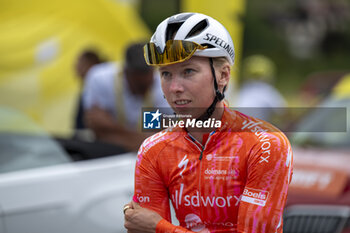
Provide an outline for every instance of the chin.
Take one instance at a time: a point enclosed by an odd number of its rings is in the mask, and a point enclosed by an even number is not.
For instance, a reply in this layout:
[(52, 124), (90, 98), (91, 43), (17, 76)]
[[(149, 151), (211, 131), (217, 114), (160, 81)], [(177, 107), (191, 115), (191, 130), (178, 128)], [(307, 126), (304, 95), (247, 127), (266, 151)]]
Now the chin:
[(186, 115), (184, 114), (188, 115), (190, 114), (191, 116), (193, 112), (192, 112), (190, 108), (179, 108), (173, 107), (174, 112), (177, 114)]

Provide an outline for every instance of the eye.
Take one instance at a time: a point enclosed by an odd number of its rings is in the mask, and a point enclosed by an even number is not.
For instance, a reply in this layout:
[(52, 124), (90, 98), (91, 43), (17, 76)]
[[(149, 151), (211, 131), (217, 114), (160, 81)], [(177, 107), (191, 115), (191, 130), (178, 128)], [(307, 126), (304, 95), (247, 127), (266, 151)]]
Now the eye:
[(161, 77), (165, 79), (169, 79), (171, 77), (171, 73), (167, 71), (161, 71)]
[(186, 68), (184, 71), (185, 76), (186, 75), (190, 75), (194, 73), (194, 70), (190, 68)]

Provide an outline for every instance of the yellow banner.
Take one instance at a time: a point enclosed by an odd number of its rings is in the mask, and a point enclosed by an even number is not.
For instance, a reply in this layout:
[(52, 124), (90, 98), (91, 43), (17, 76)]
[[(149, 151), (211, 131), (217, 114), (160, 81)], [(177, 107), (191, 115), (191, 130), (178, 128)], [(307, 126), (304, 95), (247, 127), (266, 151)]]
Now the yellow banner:
[(74, 65), (78, 54), (87, 48), (93, 48), (102, 53), (104, 57), (110, 60), (119, 60), (123, 54), (125, 46), (132, 41), (149, 38), (150, 33), (139, 17), (133, 5), (125, 1), (95, 0), (20, 0), (12, 1), (0, 0), (0, 106), (6, 106), (23, 112), (52, 134), (61, 135), (70, 135), (79, 91), (79, 82), (74, 71)]

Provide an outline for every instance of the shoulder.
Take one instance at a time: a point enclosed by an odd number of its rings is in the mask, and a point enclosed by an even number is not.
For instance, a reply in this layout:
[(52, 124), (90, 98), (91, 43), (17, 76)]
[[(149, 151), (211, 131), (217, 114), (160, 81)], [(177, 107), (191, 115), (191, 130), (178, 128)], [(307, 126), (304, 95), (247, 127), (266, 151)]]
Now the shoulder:
[(278, 128), (267, 122), (256, 118), (250, 117), (239, 112), (237, 118), (241, 118), (240, 130), (244, 136), (244, 140), (246, 144), (247, 148), (247, 153), (250, 163), (255, 163), (259, 165), (263, 164), (264, 165), (268, 164), (272, 166), (277, 163), (284, 161), (286, 166), (283, 167), (290, 167), (292, 159), (292, 150), (291, 145), (288, 139), (285, 134), (278, 129)]
[(98, 79), (100, 83), (103, 80), (108, 80), (113, 79), (116, 73), (118, 72), (119, 68), (117, 63), (113, 62), (105, 62), (107, 63), (103, 63), (95, 65), (91, 68), (87, 74), (87, 79), (90, 80), (96, 80)]
[(289, 140), (283, 132), (276, 127), (270, 123), (260, 119), (246, 115), (237, 111), (236, 112), (236, 122), (240, 132), (246, 133), (247, 138), (254, 143), (262, 143), (267, 141), (272, 144), (275, 143), (281, 146), (290, 146)]
[(138, 151), (138, 157), (146, 155), (146, 156), (151, 155), (156, 156), (160, 154), (163, 149), (178, 138), (180, 137), (181, 133), (177, 132), (172, 132), (171, 129), (166, 129), (151, 136), (144, 140), (144, 141), (141, 145)]

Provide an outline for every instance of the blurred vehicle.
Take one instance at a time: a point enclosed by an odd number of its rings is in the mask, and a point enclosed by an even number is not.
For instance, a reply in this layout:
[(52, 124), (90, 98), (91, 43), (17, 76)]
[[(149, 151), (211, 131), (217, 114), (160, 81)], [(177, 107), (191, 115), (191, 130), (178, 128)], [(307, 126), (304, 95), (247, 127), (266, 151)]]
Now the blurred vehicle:
[[(302, 205), (310, 207), (310, 211), (324, 206), (328, 206), (333, 209), (335, 205), (341, 208), (347, 207), (350, 208), (350, 148), (332, 149), (328, 149), (317, 147), (304, 148), (300, 147), (293, 147), (294, 159), (293, 178), (289, 187), (289, 191), (286, 206), (286, 211), (289, 207), (293, 208), (295, 206)], [(344, 229), (338, 232), (346, 233), (350, 233), (350, 218), (348, 218)], [(303, 221), (299, 215), (299, 219), (304, 225), (308, 221), (310, 225), (316, 221), (306, 220), (307, 216)], [(323, 212), (313, 214), (318, 217), (323, 215), (328, 211), (323, 211)], [(287, 226), (286, 225), (285, 232), (294, 232), (286, 230)]]
[[(287, 206), (291, 206), (297, 204), (328, 205), (345, 206), (350, 207), (350, 124), (350, 98), (337, 98), (330, 96), (317, 108), (312, 109), (302, 120), (298, 126), (295, 133), (290, 137), (292, 143), (294, 155), (294, 172), (288, 195)], [(342, 232), (350, 233), (350, 219), (348, 219), (347, 227)]]
[[(96, 233), (112, 233), (125, 232), (123, 225), (124, 217), (122, 211), (123, 205), (131, 200), (133, 189), (133, 175), (136, 155), (132, 153), (125, 153), (107, 145), (94, 145), (90, 143), (64, 139), (53, 139), (26, 117), (8, 108), (0, 108), (0, 233)], [(294, 153), (294, 173), (287, 202), (287, 207), (297, 204), (326, 204), (350, 206), (350, 147), (348, 131), (342, 133), (298, 133), (296, 143), (293, 147)], [(306, 125), (309, 120), (316, 121), (322, 115), (313, 113), (304, 118)], [(335, 139), (338, 134), (342, 134), (343, 141), (324, 139), (328, 135)], [(348, 222), (347, 229), (342, 232), (350, 233), (350, 227)], [(98, 148), (107, 149), (102, 153)], [(331, 141), (335, 143), (332, 148)], [(329, 142), (326, 146), (324, 141)]]
[(348, 150), (341, 149), (335, 150), (316, 148), (294, 148), (294, 172), (289, 191), (288, 205), (293, 204), (331, 204), (346, 205), (350, 206), (350, 149)]
[[(83, 160), (83, 155), (78, 156), (78, 149), (69, 154), (62, 148), (62, 141), (55, 141), (27, 118), (14, 110), (7, 108), (0, 108), (0, 233), (97, 233), (110, 233), (125, 232), (123, 225), (124, 216), (122, 211), (124, 204), (130, 201), (133, 193), (133, 174), (135, 159), (135, 153), (126, 153), (119, 155)], [(71, 142), (67, 148), (73, 149), (76, 142)]]

